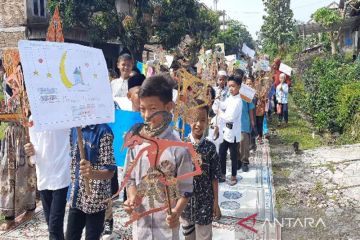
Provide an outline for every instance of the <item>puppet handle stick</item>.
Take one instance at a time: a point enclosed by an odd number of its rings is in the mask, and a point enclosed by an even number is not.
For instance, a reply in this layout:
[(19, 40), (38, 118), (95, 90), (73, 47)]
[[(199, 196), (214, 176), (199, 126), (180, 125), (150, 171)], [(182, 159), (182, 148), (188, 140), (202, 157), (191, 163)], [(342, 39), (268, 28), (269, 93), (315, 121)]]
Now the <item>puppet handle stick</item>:
[[(78, 143), (80, 153), (80, 157), (81, 159), (85, 159), (85, 154), (83, 142), (83, 136), (80, 127), (77, 127)], [(90, 189), (89, 179), (88, 178), (84, 178), (85, 184), (85, 190), (87, 195), (89, 196), (91, 192)]]
[(168, 215), (171, 215), (172, 214), (171, 207), (171, 201), (170, 197), (169, 188), (166, 184), (165, 187), (165, 189), (166, 199), (168, 207), (167, 211)]

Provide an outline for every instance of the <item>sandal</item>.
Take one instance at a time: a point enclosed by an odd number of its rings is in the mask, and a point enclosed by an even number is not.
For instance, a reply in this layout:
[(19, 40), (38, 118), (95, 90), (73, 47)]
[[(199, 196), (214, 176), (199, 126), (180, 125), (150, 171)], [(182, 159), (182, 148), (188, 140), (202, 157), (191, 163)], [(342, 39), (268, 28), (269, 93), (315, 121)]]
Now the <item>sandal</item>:
[(237, 184), (237, 179), (231, 179), (229, 183), (230, 186), (233, 186)]

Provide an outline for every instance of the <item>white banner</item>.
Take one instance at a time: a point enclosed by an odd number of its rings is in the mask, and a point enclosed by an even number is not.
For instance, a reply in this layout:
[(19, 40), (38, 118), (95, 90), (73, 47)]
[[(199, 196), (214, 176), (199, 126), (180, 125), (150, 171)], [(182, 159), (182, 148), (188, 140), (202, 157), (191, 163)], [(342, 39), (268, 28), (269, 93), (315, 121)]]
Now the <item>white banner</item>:
[(96, 124), (114, 122), (114, 106), (106, 63), (102, 50), (75, 44), (37, 41), (31, 41), (21, 40), (18, 44), (27, 92), (29, 99), (35, 129), (38, 131), (68, 128)]
[(279, 72), (280, 71), (284, 73), (289, 76), (291, 76), (292, 72), (292, 68), (285, 64), (281, 63), (279, 68)]
[(250, 48), (244, 43), (243, 42), (242, 52), (252, 58), (256, 57), (255, 56), (255, 52), (256, 54), (255, 50), (254, 50)]

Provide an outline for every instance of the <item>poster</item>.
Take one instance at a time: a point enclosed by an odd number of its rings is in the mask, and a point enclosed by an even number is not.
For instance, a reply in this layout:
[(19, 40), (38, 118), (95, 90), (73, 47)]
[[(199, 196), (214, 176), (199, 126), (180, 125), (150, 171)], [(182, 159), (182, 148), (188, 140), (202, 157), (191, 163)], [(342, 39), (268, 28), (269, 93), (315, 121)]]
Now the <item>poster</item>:
[(252, 102), (253, 99), (255, 95), (256, 91), (256, 90), (244, 84), (242, 84), (240, 90), (240, 95), (242, 99), (249, 103)]
[(76, 44), (51, 42), (21, 40), (18, 44), (25, 82), (29, 99), (35, 130), (39, 131), (68, 128), (87, 125), (106, 123), (114, 121), (114, 106), (105, 58), (101, 50)]
[(284, 73), (289, 76), (291, 76), (292, 72), (292, 68), (285, 64), (281, 63), (279, 68), (279, 72), (280, 71)]
[(236, 60), (236, 55), (227, 55), (229, 56), (225, 56), (226, 61), (229, 62), (235, 62)]
[(261, 71), (265, 71), (267, 72), (271, 70), (269, 61), (267, 60), (262, 60), (258, 61), (258, 69), (263, 70)]
[(115, 112), (115, 121), (114, 123), (110, 123), (108, 124), (112, 130), (114, 135), (114, 139), (113, 144), (114, 154), (116, 165), (121, 167), (124, 166), (125, 158), (127, 150), (128, 149), (122, 149), (123, 145), (124, 136), (131, 128), (131, 127), (137, 123), (141, 123), (144, 121), (143, 120), (139, 112), (133, 112), (116, 109)]
[(248, 56), (252, 58), (256, 57), (255, 56), (255, 52), (256, 53), (253, 49), (249, 48), (245, 43), (243, 43), (242, 52)]

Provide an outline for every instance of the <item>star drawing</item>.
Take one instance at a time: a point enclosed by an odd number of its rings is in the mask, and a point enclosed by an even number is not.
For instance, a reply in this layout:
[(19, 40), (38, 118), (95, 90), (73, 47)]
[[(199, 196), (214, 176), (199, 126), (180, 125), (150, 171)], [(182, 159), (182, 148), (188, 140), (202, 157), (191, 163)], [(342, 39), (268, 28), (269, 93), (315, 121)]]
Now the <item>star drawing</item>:
[(39, 76), (39, 72), (36, 70), (33, 72), (34, 76)]
[(48, 73), (47, 74), (47, 78), (52, 78), (52, 74), (50, 72)]

